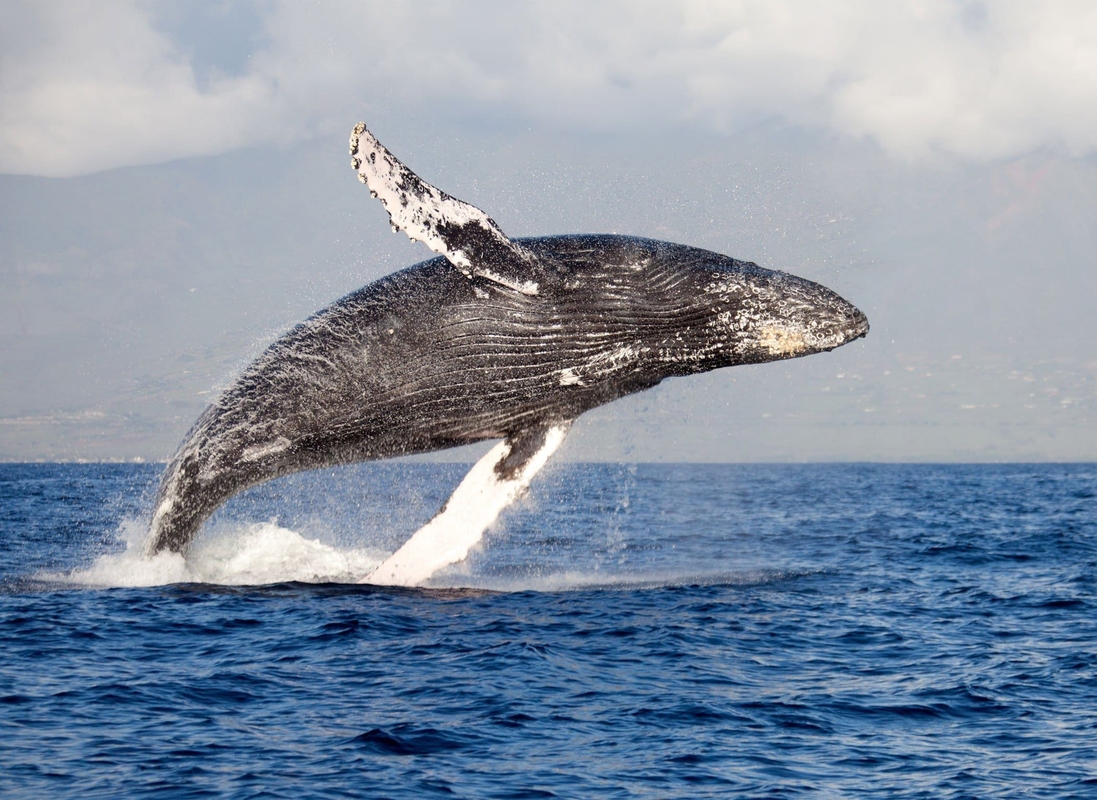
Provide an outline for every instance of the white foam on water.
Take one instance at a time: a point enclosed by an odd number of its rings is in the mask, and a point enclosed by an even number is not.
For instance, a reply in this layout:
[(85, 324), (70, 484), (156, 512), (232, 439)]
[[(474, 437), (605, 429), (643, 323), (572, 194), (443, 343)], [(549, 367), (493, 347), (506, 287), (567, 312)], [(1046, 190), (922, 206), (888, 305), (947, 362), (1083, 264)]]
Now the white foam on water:
[[(73, 586), (102, 588), (159, 586), (186, 583), (234, 586), (255, 586), (290, 582), (313, 583), (376, 583), (375, 571), (385, 559), (385, 552), (362, 548), (338, 548), (274, 523), (223, 523), (195, 542), (186, 556), (166, 551), (150, 558), (145, 553), (145, 524), (132, 519), (121, 526), (119, 536), (126, 546), (123, 552), (101, 555), (89, 567), (62, 574), (38, 575), (45, 581)], [(432, 566), (444, 558), (435, 552), (419, 563), (425, 576), (420, 583), (435, 589), (466, 588), (508, 593), (528, 591), (549, 593), (592, 590), (629, 591), (692, 585), (752, 585), (783, 580), (798, 575), (787, 571), (760, 569), (726, 572), (701, 572), (689, 574), (656, 574), (592, 570), (553, 570), (517, 575), (479, 575), (462, 565), (451, 570), (427, 572), (427, 561)], [(480, 537), (482, 530), (479, 519), (475, 525), (457, 530), (458, 538)]]
[(679, 573), (647, 573), (565, 570), (515, 576), (469, 576), (463, 581), (454, 580), (454, 587), (443, 587), (440, 581), (431, 581), (429, 585), (433, 588), (465, 588), (504, 593), (527, 592), (557, 593), (575, 591), (631, 591), (661, 589), (692, 586), (724, 586), (745, 587), (772, 584), (809, 573), (781, 570), (752, 569), (740, 571), (722, 571)]
[(271, 522), (226, 525), (193, 544), (186, 556), (165, 551), (149, 558), (145, 553), (145, 526), (137, 521), (130, 521), (121, 526), (120, 535), (126, 545), (124, 552), (99, 556), (90, 567), (62, 575), (42, 576), (48, 579), (83, 586), (108, 587), (142, 587), (186, 583), (199, 583), (223, 585), (263, 585), (287, 582), (323, 583), (355, 583), (376, 569), (385, 554), (365, 549), (340, 549)]

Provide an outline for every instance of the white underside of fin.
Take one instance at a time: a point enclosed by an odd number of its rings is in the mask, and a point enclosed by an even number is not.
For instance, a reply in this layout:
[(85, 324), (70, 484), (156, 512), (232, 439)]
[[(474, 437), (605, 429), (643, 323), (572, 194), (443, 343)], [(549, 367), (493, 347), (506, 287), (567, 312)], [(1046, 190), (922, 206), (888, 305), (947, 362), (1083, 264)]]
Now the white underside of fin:
[(434, 252), (444, 256), (467, 276), (479, 275), (525, 294), (537, 294), (537, 284), (531, 281), (510, 279), (484, 270), (470, 259), (470, 255), (446, 239), (442, 229), (446, 226), (460, 228), (471, 225), (477, 226), (500, 248), (510, 252), (519, 263), (529, 263), (533, 256), (517, 243), (511, 241), (485, 212), (425, 182), (408, 168), (379, 142), (362, 122), (352, 132), (349, 142), (352, 166), (358, 174), (359, 179), (382, 204), (388, 213), (393, 232), (402, 230), (414, 241), (422, 241)]
[(510, 444), (504, 441), (494, 447), (472, 467), (440, 512), (416, 533), (398, 550), (361, 582), (378, 585), (417, 586), (432, 576), (437, 570), (465, 559), (471, 548), (477, 544), (485, 531), (505, 508), (525, 493), (532, 479), (559, 447), (566, 436), (569, 425), (560, 425), (549, 430), (541, 447), (511, 480), (500, 479), (494, 468), (510, 453)]

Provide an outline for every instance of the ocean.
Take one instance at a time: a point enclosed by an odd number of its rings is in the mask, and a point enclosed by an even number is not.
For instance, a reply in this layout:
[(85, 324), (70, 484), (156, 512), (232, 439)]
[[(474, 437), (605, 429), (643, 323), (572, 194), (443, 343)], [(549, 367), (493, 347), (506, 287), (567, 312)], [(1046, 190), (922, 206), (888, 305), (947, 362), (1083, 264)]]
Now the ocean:
[(550, 465), (464, 562), (437, 573), (425, 589), (384, 588), (356, 583), (434, 513), (467, 469), (463, 465), (385, 462), (298, 475), (258, 487), (222, 508), (187, 557), (141, 558), (143, 525), (160, 468), (154, 465), (0, 464), (0, 795), (5, 797), (462, 798), (803, 797), (914, 798), (1097, 797), (1097, 464), (975, 465)]

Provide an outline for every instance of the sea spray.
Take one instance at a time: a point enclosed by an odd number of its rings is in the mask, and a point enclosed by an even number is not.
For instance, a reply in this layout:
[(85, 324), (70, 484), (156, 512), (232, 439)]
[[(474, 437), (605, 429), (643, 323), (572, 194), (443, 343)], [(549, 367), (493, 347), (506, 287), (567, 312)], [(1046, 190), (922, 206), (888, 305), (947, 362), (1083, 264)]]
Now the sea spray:
[(185, 583), (232, 585), (261, 585), (290, 582), (317, 583), (355, 583), (376, 568), (385, 554), (365, 549), (340, 549), (271, 522), (227, 524), (215, 527), (210, 535), (195, 542), (185, 557), (179, 553), (162, 552), (150, 557), (145, 550), (145, 529), (139, 521), (131, 520), (120, 525), (119, 536), (126, 546), (122, 552), (100, 555), (87, 569), (76, 569), (64, 576), (43, 576), (77, 585), (103, 587), (143, 587)]

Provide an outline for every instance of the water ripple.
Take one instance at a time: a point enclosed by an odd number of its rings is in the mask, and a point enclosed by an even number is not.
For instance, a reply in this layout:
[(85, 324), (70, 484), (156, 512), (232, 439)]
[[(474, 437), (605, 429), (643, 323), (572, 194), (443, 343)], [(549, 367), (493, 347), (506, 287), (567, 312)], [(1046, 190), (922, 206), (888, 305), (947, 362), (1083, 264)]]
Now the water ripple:
[[(332, 582), (324, 570), (349, 570), (421, 523), (422, 508), (401, 498), (401, 486), (427, 487), (441, 498), (461, 473), (447, 465), (382, 465), (268, 485), (225, 510), (198, 565), (176, 564), (181, 582), (119, 580), (113, 589), (85, 580), (95, 565), (128, 565), (125, 519), (137, 518), (152, 470), (98, 465), (0, 465), (0, 693), (0, 794), (5, 796), (462, 797), (783, 797), (978, 798), (1090, 796), (1097, 790), (1091, 771), (1097, 760), (1097, 470), (1091, 465), (941, 466), (565, 466), (550, 472), (489, 536), (486, 545), (425, 589), (396, 589)], [(375, 535), (361, 510), (363, 493), (393, 500), (378, 512), (389, 528)]]

